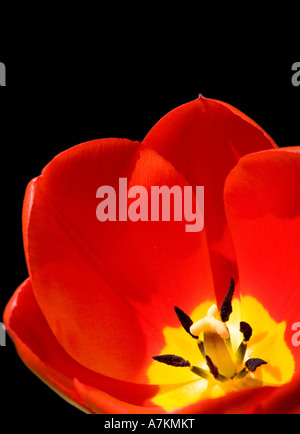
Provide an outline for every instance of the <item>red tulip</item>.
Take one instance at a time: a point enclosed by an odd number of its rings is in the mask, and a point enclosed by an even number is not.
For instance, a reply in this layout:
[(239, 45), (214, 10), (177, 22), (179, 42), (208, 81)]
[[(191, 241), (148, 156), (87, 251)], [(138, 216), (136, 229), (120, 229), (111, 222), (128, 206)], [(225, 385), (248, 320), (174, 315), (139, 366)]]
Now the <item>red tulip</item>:
[[(269, 136), (248, 117), (225, 103), (201, 97), (172, 111), (159, 121), (141, 143), (118, 139), (96, 140), (73, 147), (54, 158), (28, 186), (23, 207), (23, 234), (29, 277), (15, 292), (5, 310), (4, 322), (21, 358), (30, 369), (67, 401), (85, 411), (94, 413), (300, 413), (300, 354), (298, 333), (300, 293), (300, 268), (298, 264), (300, 249), (300, 148), (278, 148)], [(150, 190), (151, 186), (201, 186), (205, 188), (205, 223), (202, 232), (186, 232), (184, 221), (99, 221), (95, 213), (100, 200), (96, 196), (99, 186), (112, 186), (117, 192), (120, 178), (128, 179), (128, 189), (137, 185)], [(230, 291), (223, 301), (231, 282)]]

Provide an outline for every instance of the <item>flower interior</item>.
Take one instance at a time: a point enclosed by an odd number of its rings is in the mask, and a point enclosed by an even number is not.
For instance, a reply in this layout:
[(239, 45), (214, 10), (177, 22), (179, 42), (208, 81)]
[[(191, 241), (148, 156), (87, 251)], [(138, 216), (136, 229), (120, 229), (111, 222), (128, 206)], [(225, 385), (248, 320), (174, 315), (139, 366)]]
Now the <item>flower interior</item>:
[[(260, 387), (266, 385), (276, 386), (289, 382), (293, 375), (295, 366), (293, 357), (284, 339), (284, 335), (286, 326), (284, 322), (278, 324), (271, 318), (266, 310), (255, 298), (249, 296), (233, 299), (235, 284), (233, 279), (219, 311), (215, 303), (208, 302), (202, 303), (195, 311), (192, 316), (201, 318), (195, 322), (179, 307), (175, 307), (175, 311), (184, 332), (184, 339), (180, 329), (168, 328), (164, 332), (166, 345), (161, 354), (153, 357), (154, 361), (148, 371), (149, 380), (154, 383), (160, 381), (160, 393), (155, 397), (153, 402), (168, 411), (196, 402), (200, 399), (221, 397), (230, 392), (252, 387)], [(191, 339), (186, 339), (188, 334)], [(171, 352), (171, 348), (177, 351)]]

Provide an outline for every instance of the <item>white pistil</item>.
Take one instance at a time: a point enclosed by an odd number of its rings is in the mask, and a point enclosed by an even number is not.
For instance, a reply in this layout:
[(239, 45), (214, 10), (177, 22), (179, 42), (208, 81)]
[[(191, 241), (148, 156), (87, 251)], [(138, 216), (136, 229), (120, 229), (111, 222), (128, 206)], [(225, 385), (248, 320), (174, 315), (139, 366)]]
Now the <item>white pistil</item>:
[(190, 332), (194, 335), (200, 336), (198, 335), (203, 331), (204, 351), (207, 357), (208, 355), (212, 362), (218, 369), (221, 375), (225, 376), (227, 378), (232, 378), (236, 372), (235, 367), (225, 341), (224, 339), (228, 339), (230, 336), (226, 325), (215, 317), (218, 313), (217, 307), (214, 303), (208, 310), (206, 316), (193, 324), (190, 328)]
[(229, 333), (227, 328), (224, 323), (214, 317), (218, 312), (218, 307), (214, 304), (208, 309), (207, 316), (199, 320), (193, 324), (190, 328), (190, 332), (194, 335), (198, 336), (202, 332), (209, 332), (213, 333), (214, 332), (218, 334), (223, 340), (229, 338)]

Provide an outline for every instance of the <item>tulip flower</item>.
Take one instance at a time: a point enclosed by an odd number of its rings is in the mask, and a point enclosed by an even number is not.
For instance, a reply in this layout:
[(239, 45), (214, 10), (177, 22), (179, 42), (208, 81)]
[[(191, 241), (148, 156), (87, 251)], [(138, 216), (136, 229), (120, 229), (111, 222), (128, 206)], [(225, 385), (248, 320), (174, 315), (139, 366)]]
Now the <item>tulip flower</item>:
[[(15, 292), (4, 311), (4, 323), (22, 360), (33, 372), (68, 402), (88, 413), (134, 414), (193, 413), (300, 413), (300, 352), (296, 325), (299, 321), (300, 285), (300, 148), (278, 148), (274, 142), (256, 123), (230, 105), (201, 97), (174, 109), (156, 124), (141, 143), (123, 139), (102, 139), (81, 144), (57, 155), (27, 187), (23, 210), (23, 239), (29, 277)], [(204, 228), (199, 231), (186, 231), (186, 221), (177, 219), (166, 221), (143, 218), (129, 219), (130, 211), (121, 207), (121, 195), (105, 210), (112, 218), (104, 221), (100, 201), (106, 192), (118, 191), (126, 178), (126, 191), (133, 189), (127, 198), (129, 207), (136, 191), (136, 200), (155, 186), (179, 186), (184, 193), (186, 187), (204, 186)]]

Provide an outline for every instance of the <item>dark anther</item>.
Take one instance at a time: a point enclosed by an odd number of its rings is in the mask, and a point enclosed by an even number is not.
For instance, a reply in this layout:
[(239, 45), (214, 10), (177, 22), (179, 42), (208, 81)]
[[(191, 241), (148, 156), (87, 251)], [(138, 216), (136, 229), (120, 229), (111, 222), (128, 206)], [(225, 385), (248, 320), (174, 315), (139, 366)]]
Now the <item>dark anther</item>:
[(242, 321), (240, 323), (240, 331), (244, 336), (244, 342), (248, 342), (250, 339), (252, 335), (252, 329), (250, 325), (246, 322)]
[(206, 355), (206, 362), (210, 372), (214, 377), (216, 379), (218, 379), (219, 375), (220, 375), (218, 369), (214, 364), (209, 356)]
[(233, 279), (231, 279), (230, 286), (228, 291), (221, 306), (220, 313), (221, 318), (223, 322), (227, 322), (232, 312), (232, 305), (231, 303), (235, 288), (235, 283)]
[(169, 355), (154, 356), (153, 359), (159, 362), (164, 363), (171, 366), (178, 367), (188, 367), (190, 366), (190, 362), (178, 356), (174, 355), (171, 355), (167, 354)]
[(189, 316), (183, 311), (179, 308), (175, 306), (174, 308), (178, 318), (182, 326), (188, 334), (189, 333), (194, 339), (198, 339), (198, 336), (196, 336), (190, 333), (190, 328), (193, 324), (193, 322)]
[(260, 366), (264, 364), (268, 364), (265, 361), (259, 358), (249, 358), (245, 364), (245, 365), (249, 371), (254, 372)]

